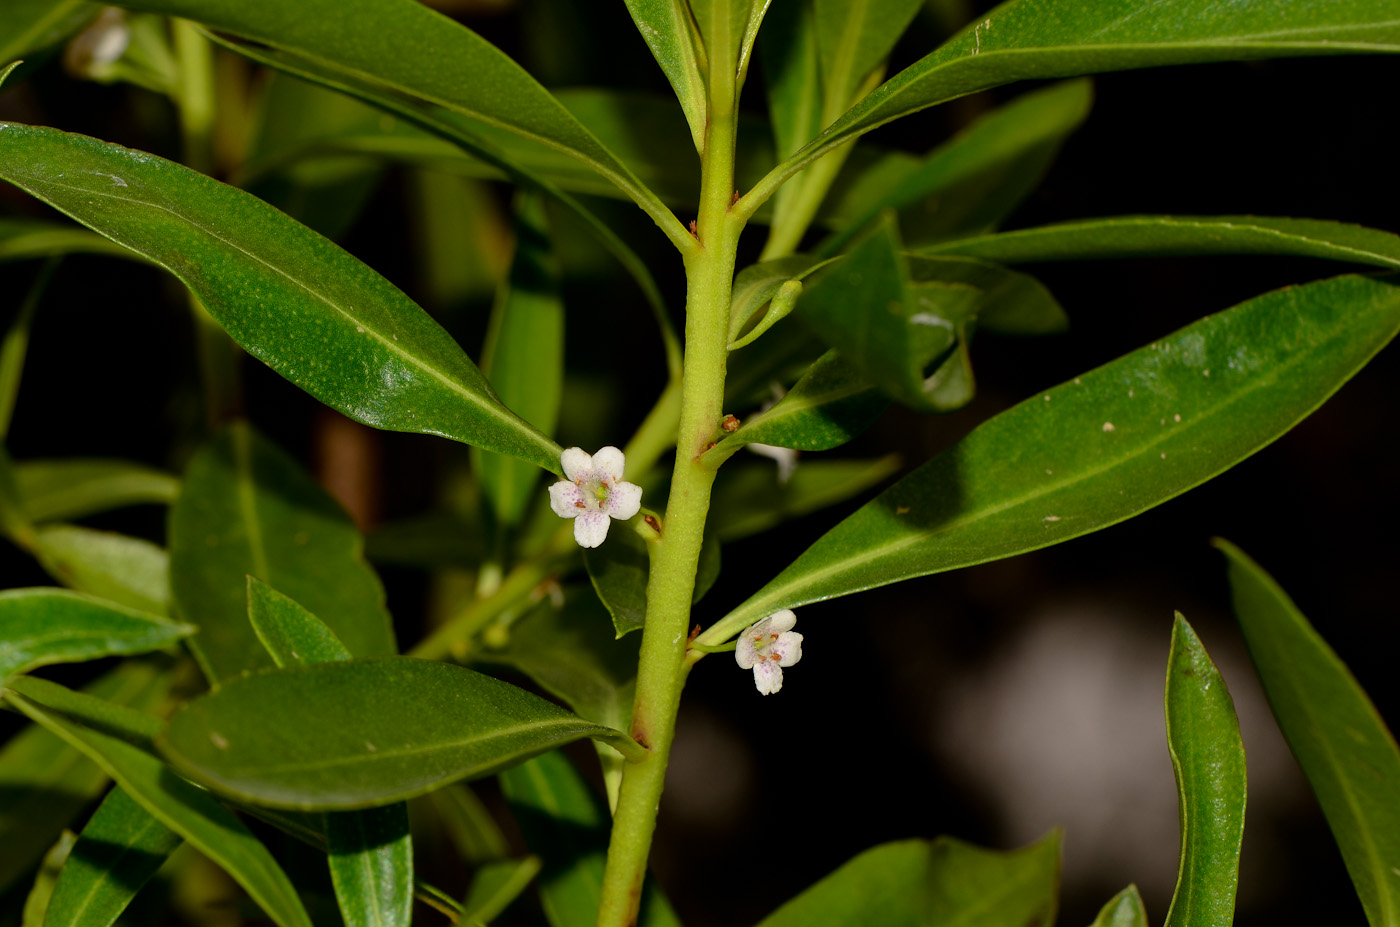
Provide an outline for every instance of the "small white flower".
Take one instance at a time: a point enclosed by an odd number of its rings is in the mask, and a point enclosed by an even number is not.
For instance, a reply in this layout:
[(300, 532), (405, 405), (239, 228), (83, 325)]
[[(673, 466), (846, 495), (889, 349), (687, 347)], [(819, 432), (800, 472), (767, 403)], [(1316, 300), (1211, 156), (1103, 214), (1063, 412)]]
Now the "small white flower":
[(611, 518), (627, 520), (639, 512), (642, 489), (637, 485), (622, 481), (625, 463), (623, 451), (608, 445), (591, 456), (577, 447), (566, 449), (561, 456), (561, 463), (568, 479), (550, 486), (551, 507), (561, 517), (575, 519), (574, 533), (577, 543), (582, 547), (595, 548), (605, 540)]
[(777, 693), (782, 687), (782, 667), (795, 665), (802, 657), (801, 646), (803, 636), (790, 630), (795, 626), (795, 614), (790, 610), (785, 609), (759, 621), (746, 630), (737, 640), (735, 651), (736, 662), (743, 669), (753, 669), (756, 687), (762, 695)]

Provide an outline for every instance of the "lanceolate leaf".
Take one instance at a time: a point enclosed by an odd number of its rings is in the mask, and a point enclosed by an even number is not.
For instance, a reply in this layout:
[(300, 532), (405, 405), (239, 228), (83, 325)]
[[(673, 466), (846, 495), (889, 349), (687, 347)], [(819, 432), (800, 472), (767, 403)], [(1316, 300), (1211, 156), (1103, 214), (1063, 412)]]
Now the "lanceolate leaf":
[(35, 588), (0, 591), (0, 679), (43, 665), (90, 660), (110, 656), (143, 653), (169, 646), (195, 631), (192, 626), (168, 622), (161, 618), (81, 594), (58, 589)]
[(348, 517), (297, 463), (246, 425), (237, 424), (220, 433), (194, 457), (186, 474), (182, 494), (170, 514), (170, 533), (173, 599), (180, 615), (199, 616), (200, 632), (190, 643), (203, 668), (217, 681), (245, 670), (273, 665), (248, 620), (247, 575), (258, 577), (324, 619), (352, 654), (363, 656), (393, 654), (396, 647), (378, 578), (362, 557), (362, 540)]
[(624, 734), (586, 721), (519, 688), (462, 667), (407, 657), (320, 664), (258, 673), (226, 681), (218, 690), (189, 702), (175, 714), (160, 741), (161, 752), (183, 773), (243, 801), (289, 809), (322, 810), (360, 808), (386, 804), (424, 793), (452, 781), (489, 774), (581, 737), (596, 737), (634, 755), (641, 750)]
[(923, 0), (814, 0), (816, 34), (826, 111), (838, 113), (849, 105), (859, 83), (883, 62), (921, 6)]
[(325, 403), (366, 424), (385, 429), (438, 434), (557, 469), (558, 447), (499, 403), (479, 371), (444, 330), (391, 283), (335, 245), (248, 194), (161, 158), (55, 130), (0, 122), (0, 176), (115, 241), (167, 268), (185, 283), (226, 330), (251, 353)]
[[(543, 433), (552, 435), (557, 423), (563, 386), (564, 352), (564, 306), (558, 289), (558, 269), (552, 252), (543, 206), (537, 197), (529, 196), (520, 199), (515, 226), (516, 249), (505, 287), (494, 308), (482, 356), (482, 368), (502, 400)], [(540, 471), (526, 462), (476, 451), (474, 461), (485, 497), (489, 500), (499, 522), (509, 527), (519, 523), (534, 495)]]
[(182, 838), (159, 821), (118, 787), (111, 790), (84, 828), (59, 875), (49, 902), (44, 927), (104, 927), (114, 923), (140, 889), (182, 842)]
[(1181, 860), (1177, 884), (1164, 927), (1231, 927), (1233, 920), (1246, 801), (1245, 756), (1233, 704), (1225, 684), (1188, 622), (1177, 612), (1173, 633), (1165, 696), (1167, 737), (1178, 788), (1181, 828)]
[(977, 20), (944, 45), (880, 85), (798, 153), (774, 169), (756, 188), (764, 200), (783, 180), (845, 142), (890, 121), (944, 101), (1018, 80), (1070, 77), (1094, 73), (1165, 65), (1294, 56), (1400, 51), (1400, 25), (1386, 5), (1364, 0), (1305, 0), (1287, 5), (1251, 4), (1222, 8), (1212, 0), (1180, 0), (1168, 4), (1144, 0), (1104, 0), (1090, 4), (1074, 0), (1009, 0)]
[(707, 119), (707, 108), (705, 83), (698, 64), (688, 3), (684, 0), (626, 0), (626, 5), (644, 40), (652, 52), (675, 92), (690, 129), (696, 151), (703, 152)]
[(259, 639), (277, 666), (281, 667), (315, 663), (350, 660), (353, 656), (331, 629), (298, 603), (252, 576), (247, 575), (248, 617)]
[(179, 481), (172, 475), (140, 464), (119, 460), (89, 459), (76, 458), (61, 460), (30, 460), (14, 464), (15, 482), (26, 511), (35, 523), (80, 518), (118, 508), (140, 504), (170, 504), (179, 493)]
[(67, 587), (138, 611), (165, 616), (169, 603), (169, 557), (164, 549), (144, 539), (72, 525), (39, 526), (35, 534), (35, 554), (50, 575)]
[(1006, 263), (1016, 263), (1107, 258), (1223, 254), (1263, 254), (1321, 258), (1400, 269), (1400, 236), (1379, 230), (1329, 221), (1247, 216), (1192, 217), (1188, 216), (1127, 216), (1085, 220), (943, 242), (918, 249), (920, 253), (966, 255)]
[[(0, 893), (33, 864), (70, 821), (97, 797), (108, 782), (107, 776), (81, 753), (43, 727), (31, 724), (0, 747), (0, 845), (8, 848), (0, 857)], [(148, 710), (165, 697), (170, 681), (164, 666), (155, 661), (126, 661), (82, 690), (101, 701)]]
[(122, 4), (126, 8), (182, 17), (269, 47), (293, 59), (352, 81), (367, 80), (392, 94), (405, 94), (493, 125), (568, 153), (608, 178), (660, 221), (675, 218), (637, 178), (524, 69), (471, 30), (414, 0), (302, 0), (292, 7), (275, 0), (131, 0)]
[(1227, 555), (1235, 610), (1268, 700), (1280, 727), (1320, 803), (1372, 927), (1392, 927), (1400, 923), (1400, 769), (1400, 749), (1376, 709), (1351, 673), (1280, 587), (1241, 550), (1218, 538), (1214, 543)]
[(1149, 927), (1142, 900), (1136, 886), (1131, 885), (1111, 899), (1102, 909), (1090, 927)]
[(1092, 532), (1142, 512), (1214, 476), (1273, 441), (1318, 406), (1389, 341), (1400, 326), (1400, 286), (1389, 280), (1346, 276), (1270, 293), (1198, 322), (1074, 380), (1040, 393), (984, 423), (947, 452), (923, 465), (825, 535), (774, 580), (701, 638), (701, 643), (716, 643), (773, 611), (914, 577), (1012, 556)]
[(44, 680), (22, 677), (6, 682), (5, 700), (91, 758), (147, 811), (228, 872), (280, 927), (310, 927), (311, 923), (293, 887), (267, 849), (232, 814), (205, 791), (177, 777), (149, 751), (149, 739), (161, 728), (160, 720), (80, 695)]
[(1054, 920), (1059, 869), (1059, 835), (1053, 834), (1024, 849), (1007, 853), (988, 851), (944, 836), (933, 841), (912, 840), (883, 844), (860, 854), (764, 919), (758, 927), (860, 927), (871, 923), (889, 927), (919, 927), (930, 924), (965, 925), (969, 927), (1048, 927)]
[[(1056, 85), (1023, 96), (981, 118), (956, 137), (932, 151), (918, 168), (881, 196), (871, 198), (860, 215), (822, 243), (816, 252), (823, 255), (833, 254), (886, 209), (901, 209), (932, 197), (939, 197), (939, 211), (951, 211), (954, 205), (943, 205), (942, 198), (954, 199), (977, 178), (995, 171), (998, 180), (1006, 181), (1005, 168), (1025, 161), (1037, 166), (1049, 159), (1046, 151), (1052, 152), (1087, 117), (1092, 98), (1092, 86), (1086, 79)], [(962, 206), (968, 213), (963, 222), (978, 214), (977, 208)], [(985, 200), (997, 194), (980, 188), (976, 192)], [(1035, 179), (1040, 171), (1028, 171), (1029, 179)]]
[(0, 66), (48, 48), (65, 40), (101, 11), (100, 5), (86, 0), (6, 0), (0, 11)]

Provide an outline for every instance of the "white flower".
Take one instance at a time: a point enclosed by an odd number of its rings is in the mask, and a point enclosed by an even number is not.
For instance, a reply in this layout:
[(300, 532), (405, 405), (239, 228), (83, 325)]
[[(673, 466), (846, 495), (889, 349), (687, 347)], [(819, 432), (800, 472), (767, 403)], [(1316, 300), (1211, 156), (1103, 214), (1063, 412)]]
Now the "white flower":
[(753, 668), (756, 687), (760, 693), (765, 695), (778, 692), (782, 685), (782, 667), (796, 664), (802, 657), (801, 646), (803, 636), (790, 630), (795, 626), (795, 614), (790, 610), (785, 609), (759, 621), (746, 630), (737, 640), (735, 651), (736, 662), (743, 669)]
[(637, 485), (622, 481), (625, 463), (623, 451), (609, 445), (591, 456), (577, 447), (566, 449), (561, 456), (561, 463), (568, 479), (550, 486), (551, 507), (561, 517), (575, 519), (575, 539), (581, 547), (595, 548), (605, 540), (611, 518), (626, 520), (639, 512), (642, 489)]

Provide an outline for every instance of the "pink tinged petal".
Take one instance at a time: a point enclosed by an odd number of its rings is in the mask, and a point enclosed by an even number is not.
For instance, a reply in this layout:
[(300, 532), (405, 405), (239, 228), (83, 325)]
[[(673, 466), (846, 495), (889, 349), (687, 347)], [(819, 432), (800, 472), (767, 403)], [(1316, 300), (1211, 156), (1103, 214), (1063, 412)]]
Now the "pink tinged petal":
[(756, 664), (753, 668), (756, 687), (761, 694), (766, 695), (776, 693), (781, 689), (783, 673), (778, 664), (771, 661), (763, 661)]
[(607, 500), (604, 504), (604, 508), (611, 517), (626, 520), (636, 515), (639, 510), (642, 491), (640, 486), (626, 482), (619, 482), (611, 490)]
[(623, 452), (614, 446), (605, 446), (592, 456), (592, 466), (600, 478), (605, 474), (614, 482), (620, 481), (624, 476), (625, 458)]
[(562, 518), (573, 518), (581, 514), (586, 509), (580, 508), (579, 503), (585, 503), (583, 495), (579, 489), (573, 482), (561, 481), (553, 484), (549, 487), (550, 503), (554, 512)]
[(561, 463), (565, 473), (569, 480), (586, 479), (593, 466), (592, 456), (584, 452), (581, 448), (575, 447), (564, 450), (561, 456)]
[(789, 632), (795, 625), (795, 613), (789, 609), (784, 609), (766, 618), (761, 624), (765, 624), (765, 633), (778, 632)]
[(579, 514), (574, 523), (574, 532), (576, 541), (581, 547), (590, 548), (597, 548), (605, 539), (608, 532), (610, 519), (607, 514), (599, 511), (588, 511), (578, 510)]
[(777, 641), (772, 644), (772, 656), (778, 658), (777, 662), (781, 666), (790, 666), (800, 661), (802, 654), (801, 647), (803, 635), (793, 632), (782, 632)]
[(744, 632), (743, 636), (749, 640), (757, 643), (760, 647), (764, 639), (767, 639), (772, 621), (771, 618), (764, 618), (752, 625)]
[(742, 669), (751, 669), (759, 659), (754, 645), (751, 638), (746, 635), (737, 640), (735, 654), (736, 661)]

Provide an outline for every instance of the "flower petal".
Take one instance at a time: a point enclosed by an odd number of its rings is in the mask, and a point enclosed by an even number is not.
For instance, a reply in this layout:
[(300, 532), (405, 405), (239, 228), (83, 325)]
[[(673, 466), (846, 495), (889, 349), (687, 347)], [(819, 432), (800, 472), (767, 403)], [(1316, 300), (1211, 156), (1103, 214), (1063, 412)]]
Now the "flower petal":
[(563, 451), (561, 455), (561, 464), (567, 477), (571, 480), (585, 479), (593, 467), (592, 455), (588, 454), (578, 447), (573, 447)]
[(801, 659), (802, 653), (801, 647), (803, 635), (790, 631), (780, 633), (778, 640), (773, 643), (770, 649), (772, 655), (778, 658), (778, 666), (790, 666), (797, 663)]
[(789, 609), (783, 609), (763, 620), (767, 623), (764, 629), (764, 633), (781, 632), (789, 632), (795, 625), (795, 613)]
[(756, 687), (761, 694), (766, 695), (776, 693), (781, 689), (783, 673), (778, 664), (771, 661), (763, 661), (756, 664), (753, 668)]
[(625, 456), (621, 450), (613, 446), (605, 446), (592, 456), (592, 466), (595, 470), (608, 475), (614, 482), (622, 480), (624, 474)]
[(626, 520), (636, 515), (639, 510), (642, 491), (640, 486), (627, 482), (619, 482), (610, 490), (608, 498), (603, 507), (611, 517)]
[(574, 483), (567, 481), (559, 481), (549, 486), (550, 503), (554, 512), (562, 518), (573, 518), (582, 513), (583, 509), (579, 508), (578, 503), (585, 502), (583, 494)]
[(746, 634), (736, 641), (735, 658), (738, 665), (744, 669), (751, 669), (757, 660), (757, 653), (751, 637)]
[(607, 535), (610, 521), (609, 515), (600, 511), (588, 511), (578, 510), (580, 514), (575, 518), (574, 531), (576, 541), (581, 547), (590, 548), (596, 548), (604, 541)]

